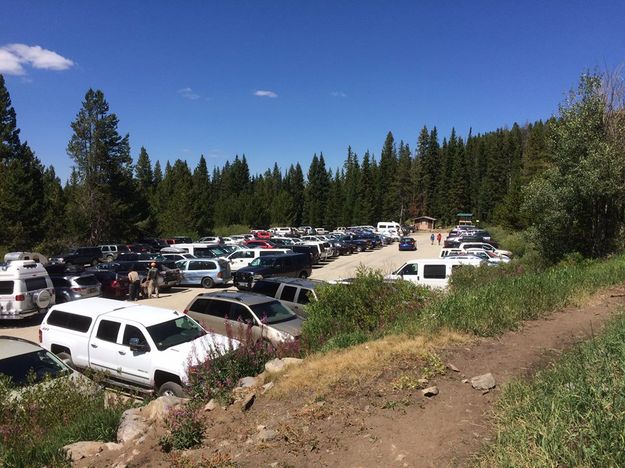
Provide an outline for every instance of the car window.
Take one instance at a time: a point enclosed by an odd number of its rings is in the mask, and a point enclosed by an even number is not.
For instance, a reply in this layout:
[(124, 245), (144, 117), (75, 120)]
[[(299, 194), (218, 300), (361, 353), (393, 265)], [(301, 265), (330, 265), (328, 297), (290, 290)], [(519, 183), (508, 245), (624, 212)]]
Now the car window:
[(271, 301), (250, 306), (255, 315), (263, 322), (269, 324), (274, 324), (295, 319), (298, 317), (278, 301)]
[(32, 291), (37, 290), (44, 289), (48, 287), (47, 284), (45, 277), (38, 277), (36, 278), (29, 278), (25, 280), (25, 283), (27, 291)]
[(98, 284), (97, 278), (93, 275), (85, 275), (75, 279), (75, 281), (78, 285), (83, 286), (97, 286)]
[(148, 327), (146, 328), (152, 338), (158, 350), (161, 351), (176, 345), (194, 340), (199, 337), (204, 335), (205, 331), (193, 320), (185, 315), (178, 318)]
[(282, 290), (282, 293), (280, 299), (285, 301), (294, 302), (295, 300), (295, 296), (297, 291), (297, 287), (289, 286), (285, 285)]
[(42, 349), (33, 352), (10, 357), (0, 360), (0, 373), (9, 377), (14, 385), (21, 386), (39, 382), (43, 380), (47, 377), (55, 378), (63, 375), (67, 375), (70, 371), (65, 367), (50, 353)]
[(121, 324), (118, 322), (107, 320), (102, 320), (99, 325), (96, 336), (99, 339), (106, 341), (116, 343), (118, 334)]
[(209, 300), (200, 299), (196, 299), (191, 305), (189, 308), (189, 311), (204, 314), (206, 314), (208, 311)]
[(243, 305), (239, 304), (231, 303), (230, 312), (229, 310), (228, 319), (230, 320), (234, 320), (248, 324), (255, 324), (253, 316), (249, 310)]
[(47, 320), (47, 325), (56, 326), (80, 332), (87, 332), (93, 320), (89, 317), (65, 312), (59, 310), (53, 310)]
[(412, 263), (414, 264), (407, 264), (404, 268), (403, 267), (399, 273), (399, 274), (406, 275), (417, 275), (418, 273), (418, 264)]
[(147, 344), (146, 338), (140, 329), (134, 326), (130, 325), (126, 325), (124, 331), (123, 337), (122, 344), (129, 346), (131, 338), (138, 338), (140, 344)]
[(70, 287), (70, 282), (64, 278), (52, 277), (51, 276), (51, 280), (54, 287)]
[(207, 300), (207, 305), (205, 309), (204, 313), (208, 315), (220, 318), (224, 318), (229, 315), (230, 306), (230, 302), (217, 300)]
[(281, 283), (266, 281), (258, 281), (253, 285), (252, 291), (268, 296), (275, 297), (276, 294)]
[(13, 291), (14, 285), (13, 281), (0, 281), (0, 295), (9, 295), (13, 294)]
[(309, 303), (311, 297), (314, 297), (313, 292), (310, 290), (305, 288), (301, 288), (299, 294), (297, 298), (297, 303), (302, 304), (304, 305)]
[(446, 279), (446, 265), (424, 265), (423, 271), (423, 275), (424, 279)]

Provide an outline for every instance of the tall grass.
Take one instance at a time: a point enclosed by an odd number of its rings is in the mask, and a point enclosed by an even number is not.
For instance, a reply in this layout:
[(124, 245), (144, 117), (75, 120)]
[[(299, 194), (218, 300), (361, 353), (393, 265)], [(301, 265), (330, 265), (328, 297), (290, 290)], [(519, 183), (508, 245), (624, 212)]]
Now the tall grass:
[(419, 319), (409, 324), (405, 323), (400, 324), (400, 328), (411, 328), (416, 331), (433, 330), (445, 328), (487, 336), (494, 335), (516, 327), (523, 320), (534, 319), (575, 302), (575, 301), (604, 287), (625, 281), (625, 257), (619, 256), (604, 260), (596, 260), (562, 264), (540, 272), (529, 272), (516, 276), (505, 276), (473, 289), (461, 289), (436, 299), (430, 302)]
[(250, 227), (246, 225), (238, 224), (233, 224), (235, 225), (218, 226), (213, 229), (214, 235), (223, 237), (232, 235), (250, 233)]
[(565, 355), (549, 369), (539, 372), (531, 383), (518, 381), (508, 385), (497, 406), (495, 417), (498, 433), (495, 441), (475, 462), (482, 466), (625, 466), (625, 317), (621, 316), (611, 323), (600, 337), (580, 345)]
[(0, 466), (7, 467), (55, 466), (70, 466), (67, 457), (62, 447), (68, 444), (84, 440), (114, 441), (121, 415), (130, 405), (119, 402), (109, 405), (105, 404), (105, 391), (88, 384), (81, 384), (69, 378), (61, 378), (24, 388), (14, 388), (7, 379), (0, 379)]

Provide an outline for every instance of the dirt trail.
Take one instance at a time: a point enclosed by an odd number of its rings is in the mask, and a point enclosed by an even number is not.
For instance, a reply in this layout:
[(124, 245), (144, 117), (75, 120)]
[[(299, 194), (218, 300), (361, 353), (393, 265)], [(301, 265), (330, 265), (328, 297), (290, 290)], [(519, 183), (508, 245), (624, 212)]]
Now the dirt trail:
[[(470, 465), (470, 459), (493, 434), (489, 416), (502, 386), (512, 379), (532, 375), (535, 370), (545, 366), (572, 345), (599, 333), (606, 321), (625, 304), (625, 285), (602, 291), (581, 308), (571, 307), (553, 314), (545, 319), (526, 322), (522, 329), (494, 338), (477, 340), (468, 346), (445, 350), (442, 355), (444, 361), (457, 367), (459, 372), (448, 371), (446, 375), (433, 379), (441, 392), (435, 397), (427, 400), (418, 390), (399, 392), (388, 391), (392, 379), (411, 366), (398, 362), (377, 381), (337, 388), (334, 394), (322, 401), (316, 401), (312, 395), (295, 395), (286, 400), (275, 400), (259, 396), (249, 412), (242, 412), (236, 406), (207, 413), (208, 427), (203, 448), (194, 452), (194, 459), (230, 461), (241, 467), (277, 466), (404, 467), (459, 466)], [(142, 453), (137, 455), (128, 466), (167, 466), (172, 461), (159, 450), (156, 437), (144, 442)], [(496, 378), (497, 387), (484, 395), (461, 380), (490, 371)], [(264, 443), (252, 443), (260, 424), (278, 432), (278, 437)], [(87, 465), (108, 466), (120, 460), (117, 454), (103, 454), (100, 459), (93, 460)]]

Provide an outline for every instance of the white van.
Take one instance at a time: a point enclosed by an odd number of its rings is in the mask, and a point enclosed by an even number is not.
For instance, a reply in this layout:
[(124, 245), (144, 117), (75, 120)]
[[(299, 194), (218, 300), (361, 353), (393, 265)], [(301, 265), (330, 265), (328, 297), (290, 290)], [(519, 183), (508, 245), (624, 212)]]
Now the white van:
[(40, 253), (36, 252), (10, 252), (4, 255), (4, 262), (9, 263), (13, 261), (24, 260), (32, 260), (43, 265), (47, 265), (49, 263), (49, 259), (44, 255)]
[(47, 271), (41, 264), (31, 260), (15, 260), (5, 264), (0, 264), (0, 319), (20, 319), (46, 312), (55, 302), (55, 290)]
[(393, 230), (400, 234), (401, 230), (401, 227), (399, 223), (393, 221), (391, 222), (378, 222), (377, 225), (377, 231), (388, 231)]
[(480, 266), (482, 260), (478, 258), (466, 256), (468, 257), (453, 257), (433, 259), (424, 259), (408, 261), (397, 270), (391, 274), (386, 276), (385, 279), (392, 280), (402, 279), (420, 285), (427, 286), (433, 288), (444, 288), (448, 286), (450, 278), (455, 268), (462, 265), (475, 266)]

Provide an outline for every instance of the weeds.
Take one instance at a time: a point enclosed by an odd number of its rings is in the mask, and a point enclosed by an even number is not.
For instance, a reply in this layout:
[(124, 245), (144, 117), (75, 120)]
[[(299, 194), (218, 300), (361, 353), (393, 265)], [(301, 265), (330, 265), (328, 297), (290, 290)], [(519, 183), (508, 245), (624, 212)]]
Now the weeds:
[(162, 437), (159, 442), (161, 447), (164, 452), (169, 452), (173, 449), (180, 450), (197, 447), (201, 444), (203, 436), (205, 430), (205, 426), (200, 416), (200, 408), (196, 401), (184, 405), (179, 409), (172, 411), (166, 418), (165, 423), (169, 433)]
[(496, 442), (478, 457), (480, 466), (598, 466), (623, 466), (625, 462), (625, 445), (623, 441), (623, 428), (625, 424), (625, 317), (621, 316), (612, 322), (600, 337), (580, 345), (566, 354), (549, 369), (539, 372), (531, 383), (515, 382), (508, 386), (498, 404), (496, 412), (497, 436)]

